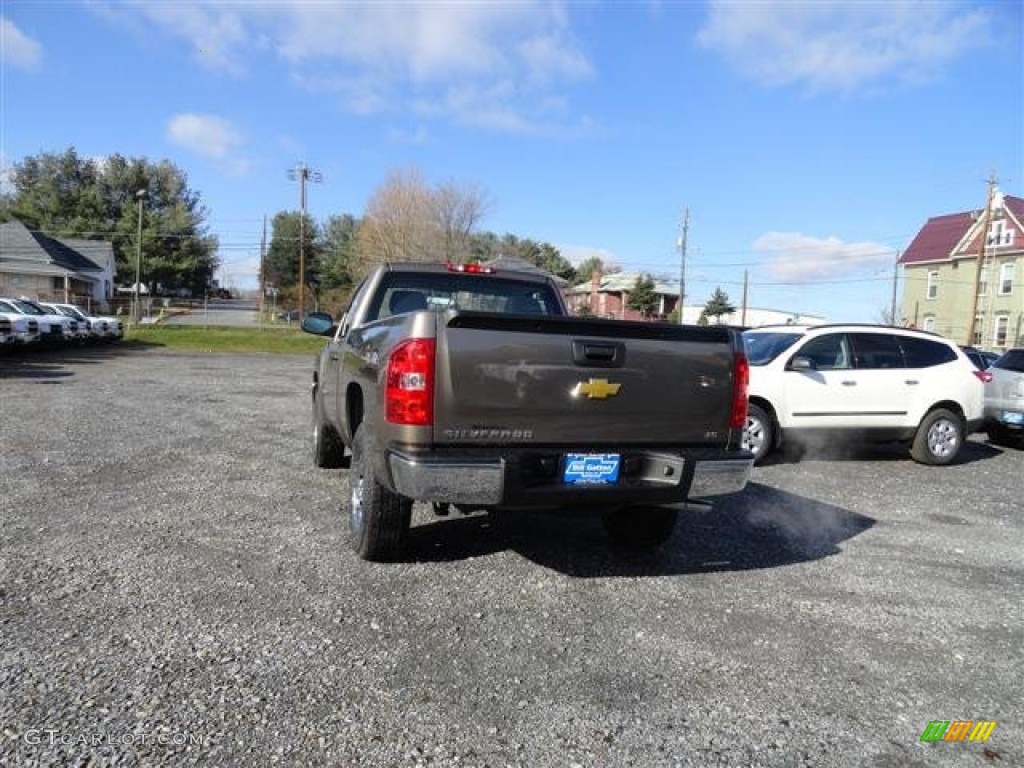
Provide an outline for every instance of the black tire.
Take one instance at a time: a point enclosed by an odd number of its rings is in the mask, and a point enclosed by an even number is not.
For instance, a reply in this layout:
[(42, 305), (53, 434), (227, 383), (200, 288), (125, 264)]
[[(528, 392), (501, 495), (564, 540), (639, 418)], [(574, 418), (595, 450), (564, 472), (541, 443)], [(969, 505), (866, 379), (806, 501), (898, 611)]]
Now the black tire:
[(926, 415), (920, 424), (914, 438), (911, 448), (911, 456), (917, 462), (929, 465), (946, 465), (951, 463), (959, 453), (964, 443), (966, 431), (963, 419), (958, 414), (942, 408), (937, 408)]
[(634, 551), (649, 551), (658, 548), (669, 539), (674, 531), (678, 517), (678, 509), (666, 507), (626, 507), (610, 510), (604, 513), (602, 520), (606, 534), (613, 545), (622, 549)]
[(336, 468), (344, 466), (344, 445), (334, 428), (325, 423), (318, 389), (312, 399), (311, 436), (311, 452), (314, 465), (320, 468)]
[(742, 447), (754, 454), (754, 464), (760, 464), (766, 455), (774, 449), (775, 434), (773, 422), (769, 414), (758, 405), (750, 404), (743, 436)]
[(352, 548), (361, 558), (370, 561), (391, 561), (397, 559), (403, 551), (411, 520), (412, 500), (393, 493), (375, 480), (370, 464), (366, 428), (364, 423), (358, 427), (353, 440), (351, 468), (349, 474), (349, 495), (348, 508)]

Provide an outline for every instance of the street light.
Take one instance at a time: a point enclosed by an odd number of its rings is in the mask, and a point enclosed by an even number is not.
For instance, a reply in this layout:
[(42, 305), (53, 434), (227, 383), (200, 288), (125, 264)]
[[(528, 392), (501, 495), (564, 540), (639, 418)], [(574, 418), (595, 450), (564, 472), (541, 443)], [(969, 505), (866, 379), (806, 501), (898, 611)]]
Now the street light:
[(300, 179), (300, 200), (301, 204), (299, 250), (299, 283), (298, 306), (298, 319), (301, 324), (304, 312), (305, 257), (304, 249), (306, 206), (306, 198), (305, 185), (307, 180), (319, 184), (322, 180), (322, 174), (318, 171), (311, 169), (302, 162), (287, 172), (291, 180)]
[(141, 315), (140, 298), (139, 294), (141, 275), (141, 248), (142, 228), (143, 202), (147, 192), (143, 188), (135, 192), (138, 199), (138, 230), (137, 241), (136, 270), (134, 290), (134, 320), (136, 324), (140, 323)]

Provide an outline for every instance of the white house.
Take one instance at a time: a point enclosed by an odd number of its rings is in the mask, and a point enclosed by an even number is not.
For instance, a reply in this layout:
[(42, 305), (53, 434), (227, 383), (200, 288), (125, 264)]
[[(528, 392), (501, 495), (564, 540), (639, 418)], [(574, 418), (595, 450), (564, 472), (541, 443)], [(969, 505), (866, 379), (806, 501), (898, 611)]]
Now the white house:
[(30, 230), (17, 220), (0, 224), (0, 296), (25, 296), (42, 300), (103, 305), (112, 296), (115, 276), (115, 258), (111, 243), (103, 241), (55, 238)]

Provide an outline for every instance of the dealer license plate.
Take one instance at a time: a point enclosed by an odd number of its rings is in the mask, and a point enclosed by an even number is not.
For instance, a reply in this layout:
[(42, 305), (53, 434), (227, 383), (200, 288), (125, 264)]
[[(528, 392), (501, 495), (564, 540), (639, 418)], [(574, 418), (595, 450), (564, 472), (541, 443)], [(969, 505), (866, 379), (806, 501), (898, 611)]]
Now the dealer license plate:
[(1003, 422), (1007, 424), (1019, 425), (1024, 424), (1024, 414), (1016, 412), (1003, 412)]
[(586, 484), (613, 484), (617, 482), (619, 476), (620, 462), (620, 455), (616, 453), (590, 454), (575, 453), (566, 455), (563, 476), (564, 482), (569, 485)]

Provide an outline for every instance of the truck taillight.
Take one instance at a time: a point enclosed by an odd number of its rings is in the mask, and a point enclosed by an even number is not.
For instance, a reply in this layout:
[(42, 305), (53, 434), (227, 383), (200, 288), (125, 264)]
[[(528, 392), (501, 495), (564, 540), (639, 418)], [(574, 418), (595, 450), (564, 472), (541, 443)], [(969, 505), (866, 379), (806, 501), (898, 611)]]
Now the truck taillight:
[(433, 424), (433, 411), (435, 344), (434, 339), (410, 339), (396, 346), (388, 357), (386, 374), (385, 413), (388, 422), (409, 425), (428, 426)]
[(447, 270), (453, 272), (459, 272), (471, 274), (495, 274), (494, 268), (478, 263), (458, 264), (449, 262), (445, 264)]
[(730, 429), (744, 429), (746, 425), (748, 405), (749, 365), (747, 358), (742, 354), (738, 354), (735, 359), (733, 369), (733, 383), (732, 404), (729, 423)]

